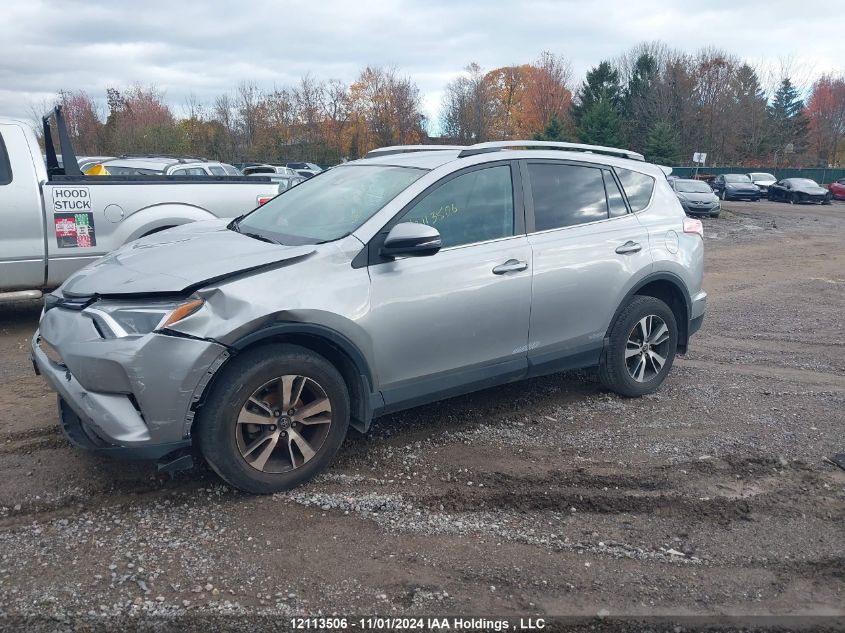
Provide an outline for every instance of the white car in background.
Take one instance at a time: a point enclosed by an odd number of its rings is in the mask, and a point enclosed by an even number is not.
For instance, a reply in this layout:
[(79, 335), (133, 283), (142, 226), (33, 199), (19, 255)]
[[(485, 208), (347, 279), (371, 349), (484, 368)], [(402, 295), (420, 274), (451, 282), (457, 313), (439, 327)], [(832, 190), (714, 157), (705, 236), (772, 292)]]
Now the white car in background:
[(762, 172), (753, 172), (747, 174), (747, 175), (755, 185), (759, 188), (762, 195), (767, 195), (769, 187), (775, 183), (776, 179), (773, 174)]
[(164, 156), (123, 156), (98, 163), (104, 167), (108, 175), (118, 176), (133, 175), (201, 176), (239, 176), (243, 175), (238, 169), (229, 164), (198, 158), (183, 158)]

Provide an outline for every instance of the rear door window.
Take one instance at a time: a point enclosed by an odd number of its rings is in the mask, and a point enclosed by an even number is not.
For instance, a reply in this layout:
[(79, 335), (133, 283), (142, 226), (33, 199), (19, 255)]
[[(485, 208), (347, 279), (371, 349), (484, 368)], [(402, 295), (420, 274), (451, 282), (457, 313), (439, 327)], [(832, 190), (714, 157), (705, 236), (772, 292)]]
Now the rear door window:
[(529, 163), (528, 167), (534, 210), (535, 231), (542, 231), (577, 225), (609, 218), (602, 168), (574, 165), (546, 163)]
[(616, 168), (616, 172), (621, 183), (633, 212), (641, 211), (648, 205), (651, 199), (655, 182), (654, 178), (643, 173), (621, 168)]

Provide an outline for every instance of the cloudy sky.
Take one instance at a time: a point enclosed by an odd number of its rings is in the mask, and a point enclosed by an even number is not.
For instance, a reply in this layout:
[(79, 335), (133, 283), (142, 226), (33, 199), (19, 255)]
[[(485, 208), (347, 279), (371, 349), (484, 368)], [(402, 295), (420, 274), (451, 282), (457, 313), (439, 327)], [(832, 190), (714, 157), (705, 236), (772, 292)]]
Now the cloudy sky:
[(106, 86), (126, 86), (136, 82), (158, 86), (179, 114), (189, 93), (208, 101), (247, 78), (266, 88), (291, 84), (308, 71), (319, 78), (352, 80), (364, 65), (394, 65), (415, 79), (423, 94), (424, 110), (436, 120), (443, 86), (472, 60), (486, 69), (533, 60), (543, 50), (565, 55), (571, 62), (576, 80), (603, 58), (612, 58), (641, 41), (658, 39), (691, 53), (703, 46), (718, 46), (776, 73), (784, 61), (806, 81), (823, 72), (845, 72), (845, 40), (842, 29), (842, 14), (828, 1), (672, 0), (591, 0), (573, 1), (533, 0), (387, 0), (343, 1), (327, 0), (204, 2), (75, 2), (30, 0), (15, 2), (3, 2), (0, 42), (0, 115), (30, 117), (31, 105), (50, 100), (59, 89), (83, 89), (102, 101)]

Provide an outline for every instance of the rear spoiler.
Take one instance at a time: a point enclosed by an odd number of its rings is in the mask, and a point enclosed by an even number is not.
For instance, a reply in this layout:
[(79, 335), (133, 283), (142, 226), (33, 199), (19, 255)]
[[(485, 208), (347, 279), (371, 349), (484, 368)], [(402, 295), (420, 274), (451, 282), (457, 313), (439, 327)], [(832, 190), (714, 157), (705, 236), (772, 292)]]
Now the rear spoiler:
[[(57, 105), (52, 112), (43, 117), (43, 131), (47, 164), (47, 171), (49, 177), (60, 175), (77, 176), (82, 175), (67, 129), (62, 113), (62, 105)], [(51, 116), (55, 118), (63, 165), (59, 165), (53, 141), (52, 129), (50, 121)]]

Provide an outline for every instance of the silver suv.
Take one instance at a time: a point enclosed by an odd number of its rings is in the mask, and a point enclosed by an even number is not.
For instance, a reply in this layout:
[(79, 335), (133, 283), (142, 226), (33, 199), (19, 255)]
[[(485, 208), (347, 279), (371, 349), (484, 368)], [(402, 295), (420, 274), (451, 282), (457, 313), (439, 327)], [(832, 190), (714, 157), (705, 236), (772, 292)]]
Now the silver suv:
[(74, 444), (122, 456), (156, 459), (166, 469), (191, 465), (193, 444), (222, 479), (247, 491), (268, 494), (308, 480), (330, 463), (350, 427), (365, 432), (376, 416), (503, 383), (573, 368), (596, 366), (604, 386), (626, 397), (655, 391), (704, 319), (706, 294), (702, 289), (703, 246), (701, 222), (686, 217), (662, 170), (625, 150), (558, 143), (514, 141), (426, 151), (411, 147), (385, 148), (321, 173), (234, 221), (215, 220), (185, 225), (134, 241), (75, 274), (48, 299), (32, 348), (34, 362), (59, 394), (60, 425)]

